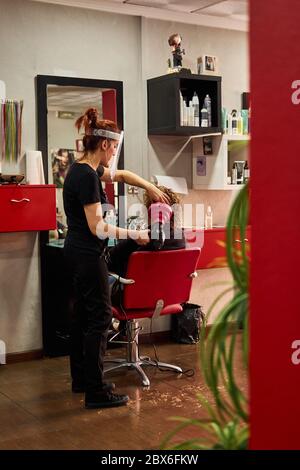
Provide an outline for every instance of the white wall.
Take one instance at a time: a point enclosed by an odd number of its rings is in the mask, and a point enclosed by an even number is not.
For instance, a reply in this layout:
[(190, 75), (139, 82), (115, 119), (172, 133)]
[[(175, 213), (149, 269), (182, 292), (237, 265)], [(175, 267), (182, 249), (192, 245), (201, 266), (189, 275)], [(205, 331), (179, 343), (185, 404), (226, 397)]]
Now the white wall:
[(126, 97), (125, 115), (126, 133), (126, 148), (128, 155), (136, 154), (136, 137), (139, 133), (139, 127), (141, 111), (136, 99), (140, 94), (140, 56), (139, 52), (140, 32), (140, 18), (47, 4), (42, 4), (25, 0), (1, 0), (0, 35), (1, 79), (6, 82), (7, 98), (25, 99), (24, 109), (23, 148), (34, 148), (36, 144), (35, 95), (34, 78), (37, 74), (74, 76), (86, 78), (119, 80), (124, 82), (124, 93)]
[(38, 238), (36, 232), (26, 233), (0, 234), (0, 338), (6, 342), (6, 352), (11, 352), (28, 351), (42, 348), (41, 307), (41, 297), (39, 253)]
[[(166, 164), (182, 144), (182, 138), (155, 137), (147, 139), (146, 79), (166, 73), (166, 61), (170, 54), (167, 38), (172, 32), (179, 31), (183, 37), (183, 44), (187, 52), (185, 65), (194, 68), (198, 56), (204, 53), (217, 55), (220, 60), (220, 71), (223, 76), (223, 104), (229, 108), (238, 107), (240, 103), (240, 93), (248, 90), (247, 49), (247, 37), (245, 33), (175, 23), (32, 2), (25, 0), (1, 0), (0, 29), (0, 79), (5, 81), (7, 89), (7, 98), (24, 99), (23, 140), (23, 150), (36, 148), (36, 111), (34, 77), (39, 74), (117, 80), (124, 81), (125, 162), (126, 168), (147, 177), (154, 173), (164, 173)], [(41, 309), (38, 243), (36, 234), (0, 234), (0, 339), (6, 340), (8, 353), (41, 348)], [(175, 165), (170, 169), (169, 174), (185, 176), (191, 186), (191, 149), (187, 148)], [(13, 292), (20, 293), (14, 299), (7, 296), (7, 278), (13, 285)], [(219, 199), (217, 212), (226, 215), (229, 202), (225, 204)], [(209, 202), (214, 205), (212, 193)], [(11, 257), (8, 261), (8, 251)]]
[[(125, 16), (20, 0), (1, 0), (0, 9), (0, 79), (6, 83), (6, 98), (24, 99), (23, 138), (23, 149), (36, 149), (36, 106), (34, 77), (39, 74), (52, 75), (70, 75), (87, 78), (119, 80), (124, 82), (125, 108), (124, 116), (126, 136), (126, 151), (128, 167), (139, 172), (141, 150), (140, 127), (142, 119), (141, 108), (138, 104), (141, 100), (140, 69), (140, 20), (136, 17)], [(39, 259), (37, 234), (24, 234), (0, 234), (0, 338), (7, 343), (7, 353), (41, 348), (41, 311)], [(11, 281), (11, 290), (7, 290), (8, 279)], [(12, 170), (3, 165), (2, 172)]]

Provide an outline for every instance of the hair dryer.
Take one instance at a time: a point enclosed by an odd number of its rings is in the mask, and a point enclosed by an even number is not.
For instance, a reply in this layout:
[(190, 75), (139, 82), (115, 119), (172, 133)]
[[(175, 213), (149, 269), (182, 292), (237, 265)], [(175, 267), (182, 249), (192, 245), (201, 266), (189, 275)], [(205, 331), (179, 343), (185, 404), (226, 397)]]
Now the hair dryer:
[(173, 212), (171, 207), (165, 203), (158, 202), (151, 204), (148, 210), (148, 215), (150, 223), (151, 231), (151, 237), (150, 235), (152, 245), (154, 250), (160, 250), (163, 246), (166, 238), (166, 234), (164, 228), (165, 224), (170, 222), (171, 217)]

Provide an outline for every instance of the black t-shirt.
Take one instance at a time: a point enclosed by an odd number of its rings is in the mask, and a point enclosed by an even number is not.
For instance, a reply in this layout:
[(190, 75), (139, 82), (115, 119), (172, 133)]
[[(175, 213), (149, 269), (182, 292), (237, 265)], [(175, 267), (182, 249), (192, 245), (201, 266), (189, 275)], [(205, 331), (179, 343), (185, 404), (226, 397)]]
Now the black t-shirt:
[(91, 166), (85, 163), (77, 163), (73, 163), (68, 172), (64, 183), (63, 194), (64, 209), (67, 217), (68, 230), (65, 245), (65, 249), (75, 249), (78, 253), (85, 254), (96, 254), (100, 255), (104, 250), (107, 244), (108, 239), (101, 240), (90, 231), (87, 221), (84, 209), (85, 205), (99, 202), (102, 204), (108, 204), (108, 201), (99, 178), (103, 175), (104, 167), (100, 165), (96, 171), (91, 168)]

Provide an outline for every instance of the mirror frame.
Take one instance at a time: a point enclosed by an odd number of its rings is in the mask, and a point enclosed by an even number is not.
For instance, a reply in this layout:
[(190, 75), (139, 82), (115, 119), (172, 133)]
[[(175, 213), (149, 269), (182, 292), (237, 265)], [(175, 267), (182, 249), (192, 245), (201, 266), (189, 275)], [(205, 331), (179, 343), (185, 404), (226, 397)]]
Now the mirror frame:
[[(42, 153), (43, 164), (46, 184), (48, 184), (48, 129), (47, 116), (48, 112), (47, 107), (47, 85), (71, 86), (115, 89), (116, 93), (117, 119), (117, 123), (121, 130), (124, 128), (123, 123), (123, 82), (111, 80), (103, 80), (83, 78), (46, 75), (36, 75), (36, 101), (37, 123), (37, 147)], [(124, 169), (124, 145), (121, 151), (119, 162), (119, 169)], [(124, 186), (118, 188), (118, 195), (124, 195)]]
[[(86, 78), (69, 77), (46, 75), (38, 75), (35, 77), (36, 93), (37, 135), (37, 149), (41, 151), (42, 153), (43, 166), (45, 178), (45, 183), (48, 184), (48, 162), (49, 158), (48, 153), (48, 126), (47, 117), (48, 113), (47, 104), (47, 85), (71, 86), (114, 89), (116, 90), (117, 123), (120, 129), (124, 129), (123, 112), (123, 81), (90, 79)], [(123, 225), (125, 223), (124, 216), (120, 215), (125, 213), (125, 209), (119, 200), (119, 209), (118, 224)], [(124, 169), (124, 145), (123, 145), (120, 153), (118, 168), (120, 169)], [(118, 196), (124, 196), (125, 192), (123, 183), (118, 183)]]

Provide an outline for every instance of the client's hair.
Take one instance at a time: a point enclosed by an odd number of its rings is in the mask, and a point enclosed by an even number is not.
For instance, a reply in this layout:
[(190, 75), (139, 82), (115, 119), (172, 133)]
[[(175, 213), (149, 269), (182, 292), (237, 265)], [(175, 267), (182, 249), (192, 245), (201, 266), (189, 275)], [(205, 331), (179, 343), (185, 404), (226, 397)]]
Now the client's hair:
[[(170, 202), (169, 206), (170, 205), (171, 206), (175, 204), (179, 204), (181, 201), (179, 196), (173, 191), (171, 189), (164, 186), (162, 186), (156, 185), (157, 188), (165, 194), (167, 195)], [(147, 192), (145, 192), (143, 197), (144, 203), (147, 209), (149, 209), (150, 206), (153, 202), (149, 197)]]

